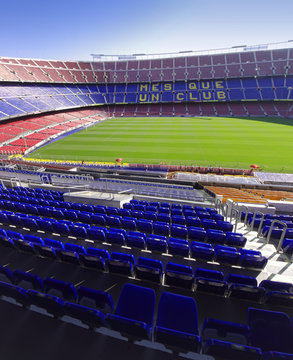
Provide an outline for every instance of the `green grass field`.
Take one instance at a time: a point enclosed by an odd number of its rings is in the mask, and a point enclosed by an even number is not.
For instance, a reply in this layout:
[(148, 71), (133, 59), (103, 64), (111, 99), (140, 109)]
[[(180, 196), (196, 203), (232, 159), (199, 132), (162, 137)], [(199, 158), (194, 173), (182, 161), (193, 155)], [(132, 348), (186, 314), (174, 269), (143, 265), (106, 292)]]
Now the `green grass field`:
[(39, 149), (29, 156), (31, 157), (64, 160), (113, 161), (120, 156), (124, 162), (139, 163), (161, 163), (173, 164), (248, 168), (252, 164), (258, 164), (266, 171), (293, 173), (293, 120), (274, 118), (263, 119), (251, 118), (247, 119), (239, 118), (211, 118), (207, 117), (189, 118), (120, 118), (107, 120), (85, 130), (73, 134)]

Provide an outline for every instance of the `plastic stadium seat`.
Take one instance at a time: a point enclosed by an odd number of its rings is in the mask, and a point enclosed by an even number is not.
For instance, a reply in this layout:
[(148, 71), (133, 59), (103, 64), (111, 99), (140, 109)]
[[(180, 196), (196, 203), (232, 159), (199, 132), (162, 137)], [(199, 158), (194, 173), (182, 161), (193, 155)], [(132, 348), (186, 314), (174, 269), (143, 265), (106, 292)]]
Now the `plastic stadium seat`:
[(44, 291), (44, 286), (43, 281), (40, 276), (39, 276), (35, 274), (29, 273), (22, 271), (18, 270), (14, 270), (13, 275), (14, 275), (15, 283), (16, 285), (26, 289), (33, 289), (39, 291)]
[(86, 239), (88, 235), (87, 234), (87, 229), (83, 226), (73, 225), (75, 226), (70, 226), (70, 235), (74, 237), (82, 239)]
[(249, 332), (249, 328), (247, 325), (231, 322), (211, 318), (206, 318), (202, 327), (202, 332), (201, 334), (203, 342), (208, 339), (214, 339), (226, 341), (244, 345), (248, 345)]
[(217, 220), (216, 222), (217, 228), (218, 229), (223, 231), (226, 232), (228, 231), (231, 232), (233, 231), (233, 226), (230, 222), (221, 220)]
[(267, 258), (261, 255), (261, 252), (257, 251), (242, 249), (238, 250), (241, 254), (240, 266), (250, 268), (262, 269), (266, 266), (267, 262)]
[(170, 229), (169, 224), (163, 222), (155, 221), (153, 227), (154, 234), (159, 235), (165, 236), (169, 236), (169, 233)]
[(22, 306), (26, 307), (28, 304), (28, 299), (27, 295), (26, 290), (18, 286), (8, 283), (0, 281), (0, 297), (3, 299), (12, 299), (16, 302), (21, 304)]
[(152, 234), (153, 230), (153, 221), (145, 219), (139, 219), (137, 222), (137, 230), (142, 232), (146, 234)]
[(99, 310), (88, 307), (82, 305), (69, 302), (64, 302), (63, 307), (65, 315), (69, 316), (72, 318), (80, 320), (83, 323), (89, 327), (89, 329), (93, 329), (98, 328), (101, 326), (105, 326), (105, 320), (106, 316), (100, 311)]
[(121, 226), (126, 230), (130, 230), (135, 231), (137, 227), (137, 219), (132, 217), (125, 216), (125, 217), (121, 219)]
[(248, 308), (247, 318), (247, 322), (250, 328), (250, 345), (260, 347), (264, 351), (276, 351), (288, 353), (293, 353), (293, 342), (292, 344), (293, 331), (291, 321), (287, 314), (280, 312), (252, 308)]
[(187, 352), (191, 351), (195, 352), (199, 352), (201, 344), (201, 339), (198, 330), (198, 324), (197, 309), (195, 301), (193, 298), (166, 292), (163, 292), (159, 301), (156, 325), (154, 332), (155, 340), (176, 351)]
[(277, 291), (284, 292), (293, 293), (293, 285), (292, 283), (282, 282), (270, 280), (264, 280), (258, 285), (262, 287), (267, 291)]
[(232, 265), (237, 265), (240, 263), (241, 255), (239, 252), (237, 252), (236, 248), (225, 246), (219, 245), (215, 245), (214, 249), (215, 253), (215, 261), (219, 262), (220, 263)]
[(207, 242), (211, 243), (215, 243), (224, 245), (226, 237), (224, 232), (222, 230), (214, 229), (207, 229), (206, 232), (206, 238)]
[(177, 225), (172, 224), (170, 229), (171, 231), (171, 236), (183, 239), (187, 239), (187, 235), (188, 235), (187, 229), (185, 225)]
[(132, 276), (133, 274), (133, 269), (135, 262), (134, 256), (130, 254), (120, 253), (116, 252), (112, 252), (110, 259), (108, 261), (108, 266), (109, 272), (127, 276)]
[(243, 236), (243, 234), (231, 232), (227, 231), (229, 232), (226, 232), (226, 244), (230, 246), (243, 247), (245, 246), (247, 239), (247, 238)]
[(12, 272), (9, 268), (2, 266), (0, 266), (0, 281), (3, 282), (11, 283), (13, 284), (15, 280)]
[(112, 312), (114, 307), (113, 305), (113, 301), (111, 296), (109, 293), (93, 289), (81, 286), (77, 289), (78, 295), (78, 303), (81, 305), (102, 310), (104, 312)]
[(36, 221), (38, 222), (37, 223), (40, 231), (41, 230), (44, 231), (46, 233), (52, 233), (53, 231), (52, 224), (53, 223), (47, 220), (41, 219), (40, 219)]
[(8, 237), (14, 240), (20, 239), (24, 240), (24, 236), (20, 233), (9, 230), (6, 231), (7, 237)]
[(293, 305), (293, 294), (291, 293), (284, 292), (280, 291), (270, 291), (265, 294), (265, 303), (269, 305), (283, 306), (292, 307)]
[(221, 280), (217, 280), (212, 278), (202, 277), (196, 277), (195, 282), (196, 287), (196, 291), (205, 292), (215, 294), (213, 295), (225, 296), (226, 293), (228, 289), (228, 285), (227, 282)]
[(171, 218), (169, 214), (167, 213), (159, 213), (157, 216), (157, 221), (170, 224), (171, 220)]
[(65, 210), (63, 211), (64, 217), (64, 219), (72, 221), (76, 221), (80, 220), (81, 221), (79, 217), (79, 214), (75, 211), (69, 210)]
[(41, 308), (45, 309), (48, 313), (53, 315), (56, 319), (64, 315), (64, 311), (63, 307), (64, 301), (60, 298), (59, 297), (47, 294), (34, 290), (27, 290), (27, 299), (29, 305), (32, 306), (32, 305)]
[(78, 245), (69, 243), (66, 243), (64, 247), (65, 249), (66, 250), (73, 251), (79, 254), (86, 254), (86, 250), (85, 249), (82, 245)]
[(107, 229), (93, 226), (87, 230), (88, 239), (95, 241), (104, 242), (106, 241), (106, 236), (105, 232), (107, 232)]
[(186, 219), (186, 225), (189, 227), (200, 227), (200, 218), (199, 218), (195, 216), (187, 216)]
[(100, 214), (95, 214), (93, 215), (92, 216), (92, 224), (101, 226), (105, 227), (106, 225), (106, 217), (104, 215)]
[(190, 289), (192, 288), (194, 279), (193, 272), (192, 268), (189, 266), (182, 265), (169, 262), (166, 264), (165, 271), (165, 281), (167, 285), (186, 288)]
[(257, 280), (255, 277), (249, 276), (240, 275), (234, 274), (228, 274), (226, 278), (227, 283), (229, 284), (233, 283), (246, 285), (257, 286)]
[(293, 354), (291, 354), (280, 352), (273, 351), (269, 351), (267, 352), (263, 352), (263, 354), (261, 360), (293, 360)]
[(44, 285), (46, 293), (50, 295), (57, 296), (63, 299), (63, 300), (72, 301), (76, 302), (78, 297), (77, 296), (77, 292), (75, 288), (71, 283), (47, 277), (47, 278), (44, 279)]
[(124, 208), (118, 210), (118, 215), (123, 217), (127, 216), (125, 217), (131, 217), (131, 211), (126, 209), (122, 209)]
[(121, 217), (117, 215), (109, 215), (111, 216), (106, 216), (106, 222), (107, 226), (114, 228), (119, 229), (122, 227), (121, 221)]
[(122, 290), (114, 314), (107, 314), (107, 322), (111, 328), (119, 332), (123, 335), (136, 339), (151, 339), (152, 330), (154, 318), (155, 302), (155, 293), (153, 289), (143, 287), (131, 284), (126, 284)]
[(214, 250), (211, 244), (204, 243), (193, 241), (190, 246), (191, 256), (191, 257), (199, 260), (212, 261), (213, 261), (214, 255)]
[(206, 233), (205, 229), (204, 229), (200, 227), (195, 227), (192, 226), (188, 227), (188, 238), (191, 240), (201, 241), (203, 242), (205, 241)]
[(211, 216), (209, 212), (205, 211), (197, 211), (196, 214), (200, 219), (211, 219)]
[(189, 244), (187, 240), (178, 239), (174, 238), (169, 238), (168, 246), (168, 250), (169, 254), (181, 256), (185, 257), (189, 257)]
[(53, 233), (56, 233), (61, 235), (62, 236), (68, 236), (70, 235), (70, 231), (68, 226), (65, 224), (57, 222), (53, 222), (55, 223), (52, 223), (52, 227)]
[(42, 245), (44, 245), (44, 242), (42, 238), (41, 237), (27, 234), (24, 235), (24, 240), (27, 241), (31, 242), (35, 244)]
[(125, 244), (126, 237), (127, 235), (125, 230), (113, 229), (109, 229), (109, 230), (106, 235), (107, 241), (108, 242), (112, 244), (116, 244), (123, 245)]
[[(79, 213), (78, 214), (78, 221), (80, 221), (82, 223), (91, 224), (92, 222), (92, 214), (87, 212), (81, 212)], [(75, 219), (74, 221), (76, 221)]]
[(156, 260), (142, 257), (139, 257), (135, 266), (135, 270), (136, 278), (143, 279), (141, 280), (146, 280), (158, 283), (162, 283), (163, 266), (162, 262), (160, 260)]
[(148, 236), (147, 241), (147, 246), (148, 250), (149, 250), (162, 253), (166, 253), (167, 251), (167, 237), (158, 235), (157, 235), (152, 234)]
[(224, 274), (220, 271), (212, 270), (201, 268), (197, 268), (195, 271), (195, 277), (198, 278), (198, 277), (203, 278), (212, 279), (222, 281), (224, 280)]
[(110, 259), (110, 255), (108, 251), (109, 250), (95, 248), (91, 247), (88, 247), (87, 250), (86, 249), (88, 255), (94, 256), (98, 256), (102, 258), (106, 261)]
[(146, 235), (143, 233), (133, 231), (129, 231), (128, 235), (127, 233), (127, 238), (126, 242), (129, 247), (132, 247), (141, 249), (145, 249), (146, 245)]
[(144, 214), (144, 219), (154, 221), (158, 220), (157, 219), (157, 214), (153, 212), (147, 211)]
[(104, 271), (106, 270), (106, 261), (102, 257), (94, 255), (82, 254), (79, 255), (79, 260), (84, 267), (92, 268), (92, 269)]
[(145, 218), (144, 217), (144, 212), (142, 211), (134, 210), (133, 209), (131, 213), (132, 217), (133, 217), (137, 219)]
[(260, 348), (250, 346), (242, 345), (235, 343), (214, 339), (209, 339), (203, 343), (202, 350), (203, 354), (206, 354), (212, 356), (216, 359), (235, 360), (261, 360), (262, 352)]

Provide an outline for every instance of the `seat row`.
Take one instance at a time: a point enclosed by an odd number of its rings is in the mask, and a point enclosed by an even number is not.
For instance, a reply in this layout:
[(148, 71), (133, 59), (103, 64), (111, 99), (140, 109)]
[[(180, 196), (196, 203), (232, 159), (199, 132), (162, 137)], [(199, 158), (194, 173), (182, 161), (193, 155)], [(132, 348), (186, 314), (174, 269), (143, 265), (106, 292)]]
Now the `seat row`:
[[(67, 237), (72, 236), (83, 240), (88, 239), (96, 242), (122, 246), (126, 245), (133, 249), (147, 250), (160, 253), (168, 253), (172, 255), (187, 258), (191, 257), (198, 260), (211, 261), (216, 261), (224, 264), (233, 265), (237, 265), (242, 267), (260, 269), (264, 268), (267, 262), (267, 258), (263, 256), (260, 251), (244, 249), (237, 250), (237, 248), (232, 246), (225, 246), (220, 244), (238, 245), (247, 240), (241, 234), (229, 232), (225, 234), (219, 230), (215, 230), (189, 227), (188, 232), (190, 239), (197, 239), (189, 244), (189, 241), (178, 236), (178, 232), (171, 232), (171, 235), (175, 234), (179, 237), (172, 237), (168, 238), (164, 235), (148, 234), (142, 232), (130, 231), (127, 233), (125, 229), (120, 229), (91, 226), (87, 224), (73, 223), (63, 220), (58, 221), (56, 220), (24, 215), (20, 216), (14, 213), (0, 212), (0, 223), (7, 225), (13, 225), (19, 228), (27, 228), (35, 232), (39, 230), (43, 231), (47, 234), (52, 233)], [(4, 236), (14, 237), (19, 238), (19, 234), (13, 236), (13, 232), (8, 235), (2, 232)], [(209, 241), (209, 243), (202, 242)]]
[[(155, 293), (153, 289), (126, 283), (121, 291), (115, 311), (113, 313), (113, 302), (109, 294), (95, 290), (83, 287), (76, 288), (70, 283), (50, 278), (42, 279), (35, 275), (16, 270), (8, 273), (18, 285), (0, 281), (0, 297), (13, 300), (30, 309), (41, 308), (53, 316), (64, 320), (69, 317), (79, 321), (86, 325), (91, 329), (106, 327), (120, 333), (133, 341), (144, 339), (164, 344), (166, 348), (176, 352), (193, 352), (206, 354), (227, 359), (259, 360), (278, 359), (292, 359), (292, 326), (289, 317), (284, 313), (249, 308), (247, 314), (247, 325), (229, 322), (211, 318), (207, 318), (203, 324), (201, 334), (199, 332), (197, 306), (193, 298), (166, 292), (161, 294), (158, 304), (157, 317), (155, 321), (156, 300)], [(37, 289), (30, 289), (30, 282), (32, 287)]]
[[(92, 247), (84, 248), (83, 246), (69, 243), (64, 244), (60, 241), (46, 238), (44, 240), (39, 237), (30, 235), (24, 235), (10, 231), (6, 231), (6, 237), (2, 230), (0, 238), (0, 245), (24, 251), (28, 253), (40, 255), (40, 256), (71, 263), (92, 269), (135, 278), (160, 284), (215, 294), (220, 296), (243, 299), (270, 304), (277, 304), (285, 306), (291, 306), (293, 297), (290, 293), (292, 284), (264, 281), (258, 286), (254, 277), (231, 274), (225, 278), (223, 272), (196, 267), (195, 271), (191, 266), (183, 265), (171, 262), (167, 263), (164, 270), (162, 261), (140, 256), (136, 261), (132, 254), (122, 253), (113, 251), (111, 254), (106, 250)], [(7, 236), (11, 235), (12, 239)]]

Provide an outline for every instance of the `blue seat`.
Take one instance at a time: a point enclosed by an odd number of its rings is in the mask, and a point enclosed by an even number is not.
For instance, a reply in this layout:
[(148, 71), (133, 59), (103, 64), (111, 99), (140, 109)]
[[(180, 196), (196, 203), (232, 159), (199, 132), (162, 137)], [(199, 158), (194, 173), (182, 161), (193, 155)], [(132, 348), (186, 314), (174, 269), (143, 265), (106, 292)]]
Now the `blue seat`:
[(110, 259), (110, 255), (108, 251), (109, 250), (95, 248), (91, 247), (88, 247), (87, 250), (86, 249), (88, 255), (96, 256), (100, 256), (101, 257), (106, 261)]
[(11, 270), (8, 268), (0, 265), (0, 281), (3, 282), (12, 283), (12, 285), (15, 281), (14, 276)]
[(78, 212), (74, 210), (65, 210), (63, 211), (64, 217), (64, 219), (76, 222), (77, 221), (79, 220)]
[(132, 247), (141, 249), (145, 249), (146, 245), (146, 235), (143, 233), (133, 231), (129, 231), (128, 235), (127, 233), (127, 238), (126, 242), (129, 247)]
[(244, 345), (242, 345), (231, 342), (214, 339), (209, 339), (203, 343), (202, 350), (203, 354), (206, 354), (212, 356), (216, 359), (231, 360), (261, 360), (262, 352), (260, 348)]
[(261, 252), (257, 251), (242, 249), (239, 250), (239, 251), (241, 255), (240, 266), (249, 268), (262, 269), (266, 266), (267, 262), (267, 258), (261, 255)]
[(293, 285), (292, 283), (282, 282), (270, 280), (262, 280), (259, 286), (263, 287), (266, 291), (279, 291), (284, 292), (293, 293)]
[(114, 314), (107, 314), (107, 322), (112, 329), (118, 331), (123, 335), (127, 336), (134, 339), (151, 339), (152, 330), (154, 318), (155, 302), (155, 293), (153, 289), (143, 287), (131, 284), (126, 284), (122, 289)]
[(30, 273), (18, 270), (14, 270), (13, 274), (15, 281), (16, 285), (26, 289), (33, 289), (39, 291), (44, 291), (44, 286), (43, 281), (40, 276)]
[(212, 261), (213, 261), (214, 255), (214, 250), (211, 244), (193, 241), (190, 246), (191, 253), (191, 257), (199, 260)]
[(105, 271), (106, 269), (106, 263), (105, 259), (100, 256), (94, 255), (83, 254), (79, 254), (79, 259), (82, 265), (85, 267), (97, 270)]
[(110, 258), (108, 261), (108, 266), (109, 272), (127, 276), (132, 276), (134, 268), (135, 260), (133, 255), (129, 254), (114, 252), (113, 251)]
[(79, 254), (86, 254), (86, 250), (85, 249), (82, 245), (78, 245), (69, 243), (66, 243), (64, 247), (65, 249), (66, 250), (73, 251)]
[(202, 268), (197, 268), (195, 271), (195, 275), (196, 279), (198, 277), (217, 280), (223, 281), (224, 280), (224, 276), (223, 272), (219, 271), (206, 269)]
[(135, 273), (137, 278), (144, 280), (153, 281), (151, 282), (162, 283), (163, 266), (162, 262), (160, 260), (156, 260), (143, 257), (139, 257), (135, 266)]
[(293, 341), (292, 343), (293, 333), (291, 321), (288, 315), (282, 312), (271, 311), (253, 308), (248, 308), (247, 317), (247, 323), (250, 328), (250, 341), (251, 345), (262, 349), (262, 351), (276, 351), (288, 353), (293, 353)]
[(24, 235), (24, 240), (27, 241), (31, 242), (35, 244), (42, 245), (44, 245), (44, 242), (42, 238), (41, 237), (27, 234)]
[(53, 222), (46, 220), (42, 219), (38, 219), (40, 220), (37, 220), (37, 222), (39, 229), (40, 230), (44, 231), (46, 233), (51, 233), (53, 232), (52, 223)]
[(92, 222), (92, 214), (88, 212), (83, 211), (79, 213), (78, 214), (78, 221), (80, 221), (82, 223), (91, 224)]
[(65, 224), (57, 222), (53, 222), (55, 223), (52, 223), (52, 227), (53, 233), (56, 233), (61, 235), (62, 236), (68, 236), (70, 235), (70, 231), (69, 227)]
[(63, 307), (64, 301), (60, 298), (56, 296), (50, 295), (45, 293), (29, 289), (31, 290), (27, 290), (27, 300), (29, 305), (32, 306), (32, 305), (41, 308), (45, 309), (48, 313), (53, 315), (55, 318), (59, 318), (63, 316), (64, 315), (64, 311)]
[(76, 252), (71, 250), (61, 249), (56, 249), (55, 251), (57, 255), (60, 259), (62, 261), (73, 264), (78, 265), (80, 264), (79, 254)]
[(219, 262), (220, 263), (232, 265), (239, 265), (241, 258), (241, 253), (237, 252), (236, 248), (225, 246), (219, 245), (215, 245), (214, 249), (215, 253), (215, 261)]
[(170, 229), (171, 231), (171, 236), (183, 239), (187, 239), (188, 231), (187, 232), (187, 227), (184, 225), (176, 225), (172, 224)]
[(131, 216), (137, 219), (145, 218), (144, 217), (144, 213), (143, 211), (133, 210), (132, 209)]
[(87, 230), (88, 239), (95, 241), (104, 242), (106, 241), (106, 235), (107, 229), (102, 228), (93, 226)]
[(196, 211), (196, 215), (201, 219), (211, 219), (211, 217), (210, 213), (204, 210), (205, 211), (203, 211), (199, 210), (201, 211)]
[(229, 285), (228, 293), (228, 297), (243, 300), (252, 301), (260, 303), (263, 302), (265, 292), (264, 288), (253, 285), (244, 284), (238, 283), (233, 283)]
[(156, 221), (153, 225), (153, 230), (154, 234), (159, 235), (165, 236), (169, 236), (169, 233), (170, 229), (169, 224), (163, 222)]
[(96, 214), (92, 215), (92, 224), (101, 226), (105, 227), (107, 223), (106, 221), (106, 217), (104, 215), (100, 214)]
[(57, 296), (63, 299), (64, 300), (76, 302), (78, 297), (77, 292), (74, 286), (69, 282), (59, 280), (48, 277), (44, 279), (44, 282), (45, 292), (50, 295)]
[(26, 290), (18, 286), (14, 285), (13, 284), (0, 281), (0, 297), (3, 299), (8, 299), (6, 300), (12, 299), (16, 302), (20, 304), (24, 307), (28, 306), (28, 299), (27, 295)]
[(114, 307), (112, 298), (110, 294), (109, 293), (81, 286), (77, 289), (78, 297), (78, 303), (81, 305), (102, 310), (104, 312), (112, 312)]
[(127, 209), (122, 209), (124, 208), (118, 210), (118, 215), (122, 217), (131, 217), (131, 211)]
[(257, 280), (256, 278), (251, 276), (247, 276), (235, 274), (228, 274), (226, 278), (227, 283), (229, 284), (233, 283), (246, 285), (257, 286)]
[(187, 240), (178, 239), (174, 238), (169, 238), (168, 246), (168, 250), (169, 254), (181, 256), (185, 257), (189, 257), (189, 244)]
[(135, 231), (137, 227), (137, 219), (132, 217), (125, 216), (125, 217), (121, 219), (121, 226), (126, 230), (130, 230)]
[(247, 238), (243, 236), (243, 234), (231, 232), (227, 231), (226, 234), (226, 244), (230, 246), (243, 247), (244, 247), (247, 241)]
[(70, 226), (70, 235), (74, 237), (82, 239), (86, 239), (88, 237), (87, 232), (87, 231), (86, 227), (82, 226), (74, 225), (75, 226)]
[(213, 243), (220, 244), (224, 245), (226, 238), (225, 234), (222, 230), (214, 229), (207, 229), (206, 232), (206, 238), (207, 242)]
[(291, 293), (280, 291), (270, 291), (265, 294), (265, 303), (269, 305), (284, 306), (289, 307), (289, 308), (293, 306), (293, 294)]
[(65, 315), (66, 315), (72, 318), (77, 319), (89, 327), (90, 330), (101, 327), (101, 326), (105, 326), (105, 320), (106, 316), (100, 311), (99, 310), (88, 307), (82, 305), (69, 302), (64, 302), (63, 307)]
[(139, 204), (134, 204), (133, 209), (134, 210), (145, 211), (146, 207), (145, 205)]
[(194, 279), (192, 267), (169, 262), (166, 264), (165, 271), (165, 281), (167, 285), (186, 288), (190, 289), (192, 288)]
[(144, 219), (154, 221), (158, 220), (157, 219), (157, 214), (155, 212), (147, 211), (144, 214)]
[(116, 229), (109, 229), (109, 230), (106, 235), (107, 242), (114, 244), (125, 245), (126, 238), (127, 234), (125, 230), (121, 229), (122, 230)]
[(167, 237), (158, 235), (150, 234), (147, 239), (147, 246), (148, 250), (149, 250), (162, 253), (166, 253), (167, 251)]
[(214, 229), (219, 230), (217, 226), (216, 221), (211, 219), (201, 218), (201, 227), (202, 227), (207, 230), (208, 229)]
[(57, 240), (49, 239), (50, 238), (45, 238), (44, 240), (44, 244), (47, 246), (54, 247), (52, 248), (59, 249), (64, 249), (64, 245), (61, 241)]
[(146, 234), (152, 234), (153, 230), (153, 221), (145, 219), (139, 219), (137, 222), (137, 230), (142, 232)]
[(121, 217), (118, 215), (111, 215), (109, 216), (110, 215), (106, 216), (106, 222), (107, 226), (114, 228), (119, 229), (122, 227), (121, 221)]
[(232, 232), (233, 230), (233, 226), (230, 222), (222, 220), (218, 220), (216, 221), (217, 229), (224, 231), (224, 232), (228, 232), (226, 231)]
[(95, 206), (94, 207), (94, 213), (102, 214), (106, 214), (106, 207), (101, 205), (97, 205)]
[(172, 215), (172, 219), (171, 217), (172, 224), (185, 225), (186, 225), (186, 221), (185, 216), (181, 215)]
[(118, 208), (114, 207), (110, 207), (110, 205), (107, 209), (106, 207), (106, 211), (107, 215), (118, 215)]
[(171, 218), (169, 214), (170, 213), (159, 213), (157, 216), (157, 221), (170, 224), (171, 220)]
[(261, 360), (293, 360), (293, 354), (291, 354), (280, 352), (273, 351), (269, 351), (267, 352), (263, 352), (263, 354)]
[(201, 221), (200, 223), (200, 218), (199, 218), (195, 216), (187, 216), (186, 219), (186, 225), (189, 227), (200, 227)]
[(198, 330), (198, 322), (197, 309), (195, 301), (193, 298), (166, 292), (163, 292), (159, 301), (156, 325), (154, 331), (155, 341), (162, 343), (167, 347), (177, 352), (187, 352), (191, 351), (195, 352), (199, 352), (201, 345), (201, 339)]
[(206, 233), (205, 229), (204, 229), (200, 227), (195, 227), (192, 226), (188, 227), (188, 238), (191, 240), (200, 241), (204, 242), (205, 241)]
[(249, 339), (249, 327), (246, 325), (238, 323), (230, 322), (212, 318), (206, 318), (202, 327), (202, 331), (201, 335), (203, 341), (210, 339), (215, 339), (239, 344), (244, 345), (248, 345)]

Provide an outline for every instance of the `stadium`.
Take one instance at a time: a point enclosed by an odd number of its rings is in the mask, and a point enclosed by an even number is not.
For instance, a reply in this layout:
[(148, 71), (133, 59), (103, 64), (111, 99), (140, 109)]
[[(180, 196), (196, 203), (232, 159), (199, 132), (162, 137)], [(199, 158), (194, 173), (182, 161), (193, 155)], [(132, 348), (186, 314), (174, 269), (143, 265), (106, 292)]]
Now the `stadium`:
[(293, 118), (293, 44), (289, 41), (251, 46), (243, 46), (197, 51), (125, 55), (93, 55), (93, 61), (56, 60), (0, 56), (0, 301), (1, 327), (0, 354), (7, 359), (91, 358), (112, 359), (120, 357), (152, 359), (252, 360), (293, 359), (293, 284), (292, 280), (293, 242)]

